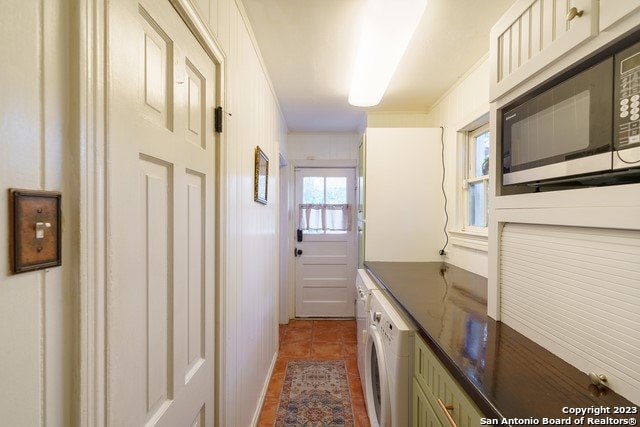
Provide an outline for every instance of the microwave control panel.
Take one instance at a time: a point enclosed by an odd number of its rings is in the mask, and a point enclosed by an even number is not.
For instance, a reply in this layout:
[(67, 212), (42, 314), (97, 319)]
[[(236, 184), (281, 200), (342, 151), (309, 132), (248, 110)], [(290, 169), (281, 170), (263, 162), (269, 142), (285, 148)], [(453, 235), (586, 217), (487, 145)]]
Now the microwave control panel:
[(618, 95), (617, 106), (614, 106), (614, 122), (617, 126), (614, 127), (614, 132), (618, 131), (615, 143), (616, 148), (620, 149), (640, 144), (640, 43), (639, 43), (616, 55), (616, 75), (619, 76), (616, 86), (616, 92)]

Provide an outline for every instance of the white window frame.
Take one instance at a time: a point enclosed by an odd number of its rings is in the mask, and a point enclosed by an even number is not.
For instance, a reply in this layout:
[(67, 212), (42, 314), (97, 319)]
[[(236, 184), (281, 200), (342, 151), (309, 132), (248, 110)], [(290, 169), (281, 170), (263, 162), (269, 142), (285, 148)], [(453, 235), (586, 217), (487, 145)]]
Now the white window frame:
[(488, 216), (488, 210), (489, 174), (475, 177), (475, 139), (477, 136), (490, 131), (489, 123), (484, 124), (467, 132), (464, 152), (465, 156), (465, 173), (462, 182), (462, 194), (463, 216), (462, 231), (485, 236), (488, 235), (488, 226), (480, 227), (471, 225), (470, 216), (470, 196), (469, 192), (470, 184), (483, 183), (484, 185), (485, 206), (487, 207), (487, 211), (486, 215)]

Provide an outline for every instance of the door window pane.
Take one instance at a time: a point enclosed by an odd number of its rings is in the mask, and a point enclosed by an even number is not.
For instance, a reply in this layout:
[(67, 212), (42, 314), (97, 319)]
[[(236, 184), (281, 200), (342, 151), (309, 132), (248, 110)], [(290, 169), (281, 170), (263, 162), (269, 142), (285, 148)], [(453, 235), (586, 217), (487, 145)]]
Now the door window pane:
[[(347, 205), (347, 181), (347, 177), (303, 177), (302, 184), (302, 204), (309, 205), (323, 205), (321, 206), (306, 206), (304, 211), (300, 211), (304, 216), (305, 221), (300, 226), (304, 233), (344, 233), (350, 230), (350, 211), (348, 205), (346, 209), (333, 206), (331, 205)], [(347, 224), (346, 228), (343, 224)]]
[(303, 177), (303, 203), (308, 204), (347, 204), (347, 177)]
[(326, 204), (347, 204), (347, 190), (346, 192), (347, 181), (346, 177), (327, 177), (326, 180)]
[(303, 177), (303, 203), (308, 204), (319, 204), (324, 203), (324, 177)]

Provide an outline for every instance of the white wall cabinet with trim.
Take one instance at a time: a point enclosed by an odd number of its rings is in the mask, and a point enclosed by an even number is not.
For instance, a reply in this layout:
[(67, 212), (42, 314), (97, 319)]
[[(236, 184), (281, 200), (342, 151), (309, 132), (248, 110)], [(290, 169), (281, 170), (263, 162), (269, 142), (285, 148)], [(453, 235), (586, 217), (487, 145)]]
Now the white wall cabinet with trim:
[(492, 100), (507, 92), (519, 83), (555, 61), (569, 51), (597, 34), (598, 26), (598, 0), (576, 0), (569, 2), (565, 0), (522, 0), (513, 5), (502, 18), (495, 24), (490, 33), (491, 69), (490, 96)]
[(435, 354), (431, 351), (423, 340), (418, 337), (415, 341), (415, 347), (413, 389), (412, 393), (413, 405), (412, 423), (413, 427), (436, 427), (453, 425), (453, 421), (458, 427), (474, 427), (480, 425), (480, 420), (484, 415), (439, 360)]
[(439, 250), (444, 244), (444, 212), (442, 208), (444, 203), (440, 185), (442, 178), (440, 129), (430, 128), (368, 128), (365, 133), (366, 146), (365, 155), (366, 171), (365, 182), (365, 261), (413, 262), (440, 261)]
[[(512, 238), (515, 232), (523, 228), (536, 238), (548, 231), (552, 237), (543, 240), (544, 245), (580, 241), (575, 247), (570, 244), (557, 254), (574, 258), (584, 246), (581, 239), (586, 235), (594, 235), (594, 253), (598, 258), (599, 251), (615, 255), (615, 264), (624, 253), (629, 258), (627, 270), (636, 275), (640, 264), (636, 245), (624, 243), (611, 250), (611, 235), (635, 236), (640, 229), (640, 183), (604, 187), (581, 188), (526, 194), (507, 195), (501, 186), (500, 110), (520, 97), (587, 58), (626, 38), (633, 37), (640, 31), (640, 1), (604, 0), (585, 4), (600, 7), (597, 11), (591, 7), (591, 17), (598, 16), (598, 21), (589, 20), (591, 33), (575, 38), (566, 39), (547, 51), (544, 47), (534, 56), (521, 53), (532, 45), (522, 42), (531, 31), (522, 27), (535, 20), (532, 12), (539, 1), (521, 0), (496, 25), (491, 34), (491, 103), (490, 118), (492, 137), (492, 162), (489, 224), (488, 315), (512, 327), (585, 373), (596, 371), (611, 377), (611, 389), (636, 404), (640, 401), (640, 388), (632, 373), (637, 371), (637, 361), (618, 360), (619, 355), (603, 356), (608, 346), (620, 353), (620, 345), (607, 342), (598, 347), (593, 344), (593, 337), (607, 337), (623, 342), (627, 338), (618, 336), (620, 330), (627, 330), (629, 323), (637, 322), (637, 312), (619, 308), (638, 299), (638, 288), (623, 274), (612, 272), (614, 290), (604, 288), (603, 279), (591, 289), (588, 285), (596, 273), (595, 262), (588, 262), (576, 269), (574, 276), (568, 277), (546, 273), (554, 262), (562, 273), (569, 268), (569, 261), (546, 257), (545, 250), (537, 257), (530, 242), (523, 243), (524, 258), (530, 261), (531, 265), (521, 264), (517, 257), (519, 249)], [(600, 316), (587, 331), (582, 312), (571, 317), (579, 304), (588, 314), (597, 309)], [(548, 335), (551, 322), (553, 331), (563, 330), (562, 339), (551, 340)], [(543, 293), (541, 287), (547, 277), (552, 281), (547, 295)], [(509, 41), (518, 40), (518, 46), (507, 46), (505, 39), (499, 44), (499, 37), (507, 36)], [(518, 302), (536, 310), (521, 312), (517, 307)], [(541, 324), (541, 313), (547, 313), (550, 323)], [(575, 6), (586, 3), (575, 1), (566, 6)], [(558, 313), (562, 314), (562, 326), (557, 321)], [(614, 297), (619, 299), (615, 302), (602, 303)], [(636, 333), (629, 342), (638, 343)], [(583, 16), (574, 20), (587, 18), (586, 8)], [(597, 273), (603, 278), (607, 278), (607, 273)], [(525, 266), (530, 277), (523, 275)], [(610, 319), (608, 325), (599, 319)]]

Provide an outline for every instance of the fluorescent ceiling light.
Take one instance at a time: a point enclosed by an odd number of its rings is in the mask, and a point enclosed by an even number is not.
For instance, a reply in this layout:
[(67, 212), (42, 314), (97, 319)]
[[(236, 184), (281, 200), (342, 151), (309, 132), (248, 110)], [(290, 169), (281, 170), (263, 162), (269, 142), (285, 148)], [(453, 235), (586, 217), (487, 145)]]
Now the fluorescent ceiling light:
[(366, 8), (349, 98), (349, 103), (355, 106), (365, 107), (377, 105), (380, 101), (414, 33), (426, 7), (427, 0), (368, 0)]

